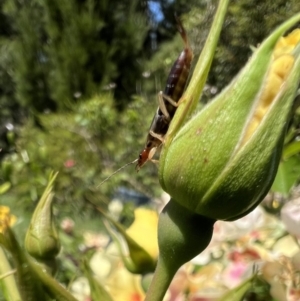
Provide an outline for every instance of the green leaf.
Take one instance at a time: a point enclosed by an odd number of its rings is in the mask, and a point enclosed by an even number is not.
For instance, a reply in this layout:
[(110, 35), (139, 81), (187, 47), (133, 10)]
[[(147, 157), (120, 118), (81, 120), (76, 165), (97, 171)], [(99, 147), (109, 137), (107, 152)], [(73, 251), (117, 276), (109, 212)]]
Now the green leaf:
[(40, 199), (31, 219), (30, 225), (27, 231), (25, 241), (25, 248), (28, 253), (34, 258), (44, 263), (49, 262), (50, 258), (53, 261), (59, 252), (60, 248), (60, 243), (57, 232), (55, 224), (53, 219), (52, 204), (53, 199), (54, 195), (53, 186), (58, 173), (51, 172), (48, 184), (44, 191), (44, 192)]
[(239, 301), (243, 300), (243, 297), (248, 290), (250, 289), (253, 284), (253, 280), (255, 276), (255, 275), (245, 281), (237, 287), (231, 290), (227, 293), (220, 299), (217, 301)]
[(87, 278), (88, 279), (91, 291), (91, 294), (92, 300), (111, 301), (113, 301), (112, 297), (109, 294), (102, 285), (98, 282), (96, 280), (93, 276), (92, 273), (93, 273), (87, 261), (85, 259), (84, 264), (84, 273)]
[[(39, 282), (41, 282), (43, 286), (43, 290), (45, 294), (46, 292), (51, 298), (51, 300), (62, 301), (78, 301), (71, 293), (47, 272), (45, 270), (42, 265), (41, 265), (34, 260), (30, 259), (29, 258), (30, 267), (34, 273)], [(40, 298), (38, 301), (45, 300)]]
[(300, 141), (296, 141), (296, 142), (291, 143), (286, 146), (283, 151), (283, 157), (284, 159), (288, 159), (290, 157), (300, 153)]
[[(135, 241), (128, 235), (122, 225), (115, 221), (107, 215), (105, 215), (106, 221), (104, 219), (103, 223), (117, 246), (125, 266), (132, 273), (143, 274), (153, 272), (155, 268), (155, 263), (148, 252), (145, 250)], [(122, 243), (118, 234), (119, 234), (123, 237), (127, 244), (130, 256), (128, 257), (123, 250)], [(110, 225), (110, 224), (114, 226), (118, 231), (117, 233)]]
[(294, 157), (290, 157), (286, 160), (283, 160), (280, 162), (276, 177), (271, 189), (274, 192), (278, 192), (284, 195), (284, 196), (288, 196), (289, 193), (291, 189), (295, 184), (299, 178), (300, 176), (300, 158), (298, 157), (292, 156)]
[(3, 294), (5, 298), (5, 300), (10, 301), (20, 301), (21, 297), (18, 289), (14, 275), (9, 273), (13, 272), (13, 271), (10, 265), (2, 248), (0, 246), (0, 287)]
[(40, 281), (37, 277), (32, 268), (26, 253), (22, 250), (12, 230), (8, 227), (5, 231), (3, 235), (0, 235), (1, 241), (6, 249), (11, 253), (15, 268), (16, 268), (16, 276), (20, 294), (21, 294), (22, 300), (26, 301), (28, 300), (32, 301), (49, 300), (44, 290)]
[(0, 195), (4, 194), (6, 192), (10, 189), (11, 185), (11, 183), (9, 182), (4, 182), (4, 183), (0, 185)]

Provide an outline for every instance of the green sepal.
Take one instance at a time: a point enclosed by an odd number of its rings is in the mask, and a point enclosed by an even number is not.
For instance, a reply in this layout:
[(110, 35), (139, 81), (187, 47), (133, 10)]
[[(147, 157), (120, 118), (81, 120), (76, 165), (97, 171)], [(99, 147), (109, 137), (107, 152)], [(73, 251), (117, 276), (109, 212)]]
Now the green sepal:
[(218, 96), (179, 131), (167, 149), (162, 153), (159, 172), (160, 182), (165, 191), (169, 193), (178, 203), (196, 213), (215, 219), (233, 220), (242, 216), (257, 205), (268, 191), (276, 174), (282, 148), (284, 131), (300, 75), (300, 63), (299, 54), (295, 54), (296, 60), (292, 70), (269, 110), (258, 128), (245, 144), (241, 146), (242, 139), (253, 110), (264, 87), (264, 83), (270, 64), (274, 47), (284, 32), (300, 19), (299, 14), (282, 25), (267, 39), (263, 43), (254, 54), (252, 58), (236, 79)]
[[(126, 233), (126, 231), (122, 225), (110, 217), (105, 213), (101, 209), (100, 211), (109, 223), (103, 221), (104, 224), (107, 230), (116, 244), (119, 250), (122, 259), (127, 269), (131, 272), (137, 274), (145, 274), (154, 271), (156, 262), (147, 251), (143, 248)], [(125, 253), (123, 248), (122, 243), (118, 234), (119, 234), (123, 237), (127, 244), (129, 252), (129, 256)], [(109, 225), (111, 224), (117, 229), (118, 233)]]
[[(43, 287), (43, 291), (47, 293), (48, 296), (50, 296), (51, 300), (62, 301), (78, 301), (71, 293), (67, 291), (67, 289), (60, 284), (57, 280), (52, 277), (40, 263), (31, 258), (29, 258), (30, 265), (32, 270), (35, 274), (40, 283), (42, 283)], [(39, 299), (39, 301), (43, 300), (47, 300), (45, 299)]]
[(11, 187), (11, 183), (9, 182), (4, 182), (4, 183), (0, 185), (0, 195), (6, 193)]
[(300, 160), (299, 156), (291, 156), (293, 157), (289, 157), (286, 159), (282, 158), (280, 162), (278, 170), (273, 184), (271, 189), (273, 192), (277, 192), (281, 194), (285, 197), (288, 197), (292, 188), (297, 182), (299, 178), (300, 172)]
[(41, 283), (34, 272), (28, 259), (27, 255), (20, 247), (12, 230), (8, 227), (5, 231), (3, 235), (0, 235), (0, 243), (9, 251), (12, 256), (16, 270), (16, 274), (17, 284), (23, 301), (32, 301), (49, 300), (49, 297), (45, 293), (42, 287)]
[(0, 246), (0, 289), (6, 301), (21, 301), (21, 296), (15, 279), (14, 275), (16, 271), (12, 268), (5, 254), (3, 249)]
[(243, 298), (249, 289), (253, 286), (253, 282), (255, 278), (258, 276), (254, 274), (253, 276), (249, 278), (244, 281), (239, 285), (233, 289), (232, 289), (217, 301), (241, 301), (245, 299)]
[(112, 298), (103, 286), (97, 281), (93, 275), (93, 273), (87, 261), (85, 259), (83, 263), (83, 268), (84, 274), (87, 278), (89, 283), (91, 292), (91, 296), (92, 300), (110, 301), (114, 301)]
[(60, 243), (57, 232), (55, 223), (54, 223), (52, 211), (52, 202), (54, 194), (53, 189), (54, 182), (56, 178), (58, 173), (50, 175), (48, 184), (35, 210), (30, 223), (29, 228), (27, 231), (25, 241), (25, 247), (28, 253), (33, 257), (38, 260), (47, 262), (52, 259), (54, 260), (60, 250)]

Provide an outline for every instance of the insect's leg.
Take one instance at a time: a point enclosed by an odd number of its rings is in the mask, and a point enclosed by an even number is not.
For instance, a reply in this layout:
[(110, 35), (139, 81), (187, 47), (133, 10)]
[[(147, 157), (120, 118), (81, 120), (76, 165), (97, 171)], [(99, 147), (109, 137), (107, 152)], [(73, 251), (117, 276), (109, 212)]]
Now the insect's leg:
[(163, 145), (161, 143), (159, 146), (155, 147), (152, 149), (151, 150), (149, 153), (148, 160), (157, 165), (158, 163), (159, 165), (159, 160), (153, 159), (152, 159), (154, 155), (158, 148), (159, 148)]
[(158, 147), (155, 147), (151, 149), (148, 156), (148, 160), (151, 160), (152, 162), (152, 159), (156, 152), (157, 148)]
[(164, 99), (164, 95), (162, 91), (161, 90), (158, 94), (159, 107), (163, 114), (167, 120), (170, 120), (170, 116), (166, 108), (166, 106), (163, 99)]
[(179, 104), (184, 101), (187, 101), (186, 105), (183, 109), (183, 111), (180, 117), (181, 118), (178, 118), (177, 122), (173, 128), (168, 130), (168, 131), (164, 138), (165, 141), (164, 141), (168, 146), (169, 141), (170, 141), (174, 138), (175, 134), (179, 129), (182, 124), (183, 124), (184, 120), (188, 114), (192, 104), (192, 97), (189, 99), (182, 97), (179, 102)]
[(179, 103), (175, 101), (170, 97), (169, 96), (164, 94), (161, 92), (159, 93), (161, 93), (161, 97), (167, 101), (175, 107), (178, 107), (179, 105)]
[(149, 153), (148, 160), (152, 162), (153, 163), (158, 164), (159, 162), (159, 160), (152, 159), (156, 152), (157, 148), (158, 147), (155, 147), (151, 149)]
[[(149, 133), (152, 137), (156, 138), (162, 142), (163, 144), (164, 140), (164, 136), (161, 135), (154, 132), (150, 130)], [(154, 149), (153, 147), (152, 149)], [(155, 148), (156, 150), (156, 147)]]

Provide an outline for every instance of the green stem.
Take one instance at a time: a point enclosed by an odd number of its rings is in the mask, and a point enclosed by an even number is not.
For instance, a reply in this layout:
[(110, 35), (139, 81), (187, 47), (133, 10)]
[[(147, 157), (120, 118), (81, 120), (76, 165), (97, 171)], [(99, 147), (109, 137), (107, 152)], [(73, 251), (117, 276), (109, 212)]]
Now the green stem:
[(0, 274), (6, 274), (7, 276), (0, 280), (2, 283), (1, 287), (5, 298), (8, 301), (20, 301), (21, 299), (20, 293), (17, 286), (15, 278), (13, 274), (15, 273), (13, 273), (9, 275), (9, 272), (13, 271), (10, 265), (2, 248), (0, 246)]
[(28, 301), (26, 300), (35, 301), (44, 300), (48, 300), (46, 295), (45, 295), (43, 290), (41, 284), (32, 272), (32, 270), (28, 262), (26, 254), (22, 250), (13, 232), (10, 228), (7, 228), (5, 232), (5, 238), (6, 242), (5, 247), (11, 254), (12, 258), (14, 262), (14, 265), (17, 271), (16, 276), (18, 287), (20, 293), (22, 298), (21, 300)]
[(77, 299), (69, 292), (58, 282), (50, 275), (47, 272), (43, 267), (34, 260), (28, 257), (28, 259), (31, 268), (38, 278), (39, 280), (43, 285), (44, 290), (54, 299), (58, 301), (77, 301)]
[(160, 214), (159, 219), (158, 232), (159, 258), (156, 269), (145, 300), (148, 301), (160, 301), (162, 300), (175, 274), (180, 267), (200, 253), (207, 247), (211, 239), (213, 230), (214, 220), (195, 214), (178, 204), (175, 200), (171, 199)]
[(175, 266), (175, 262), (174, 264), (174, 268), (175, 269), (171, 270), (166, 265), (161, 257), (159, 257), (154, 275), (150, 285), (148, 289), (145, 301), (162, 301), (168, 288), (176, 272), (179, 267)]

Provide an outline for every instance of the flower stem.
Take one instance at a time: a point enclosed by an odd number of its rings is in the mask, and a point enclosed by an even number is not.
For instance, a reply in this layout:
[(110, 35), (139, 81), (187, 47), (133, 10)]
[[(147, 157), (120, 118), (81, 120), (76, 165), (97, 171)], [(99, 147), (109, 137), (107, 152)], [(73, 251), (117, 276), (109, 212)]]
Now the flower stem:
[(176, 272), (179, 267), (175, 266), (175, 261), (174, 264), (173, 269), (167, 268), (166, 264), (161, 256), (159, 256), (155, 272), (146, 296), (145, 301), (162, 301), (168, 288)]
[(14, 301), (21, 300), (21, 298), (16, 282), (14, 275), (15, 271), (14, 269), (13, 271), (7, 259), (3, 249), (0, 246), (0, 273), (2, 277), (0, 279), (3, 283), (2, 288), (4, 296), (8, 301)]
[(156, 269), (145, 300), (148, 301), (160, 301), (162, 300), (175, 274), (180, 267), (200, 253), (207, 247), (211, 239), (215, 220), (195, 214), (180, 205), (172, 198), (160, 214), (159, 219), (158, 233), (159, 257)]

